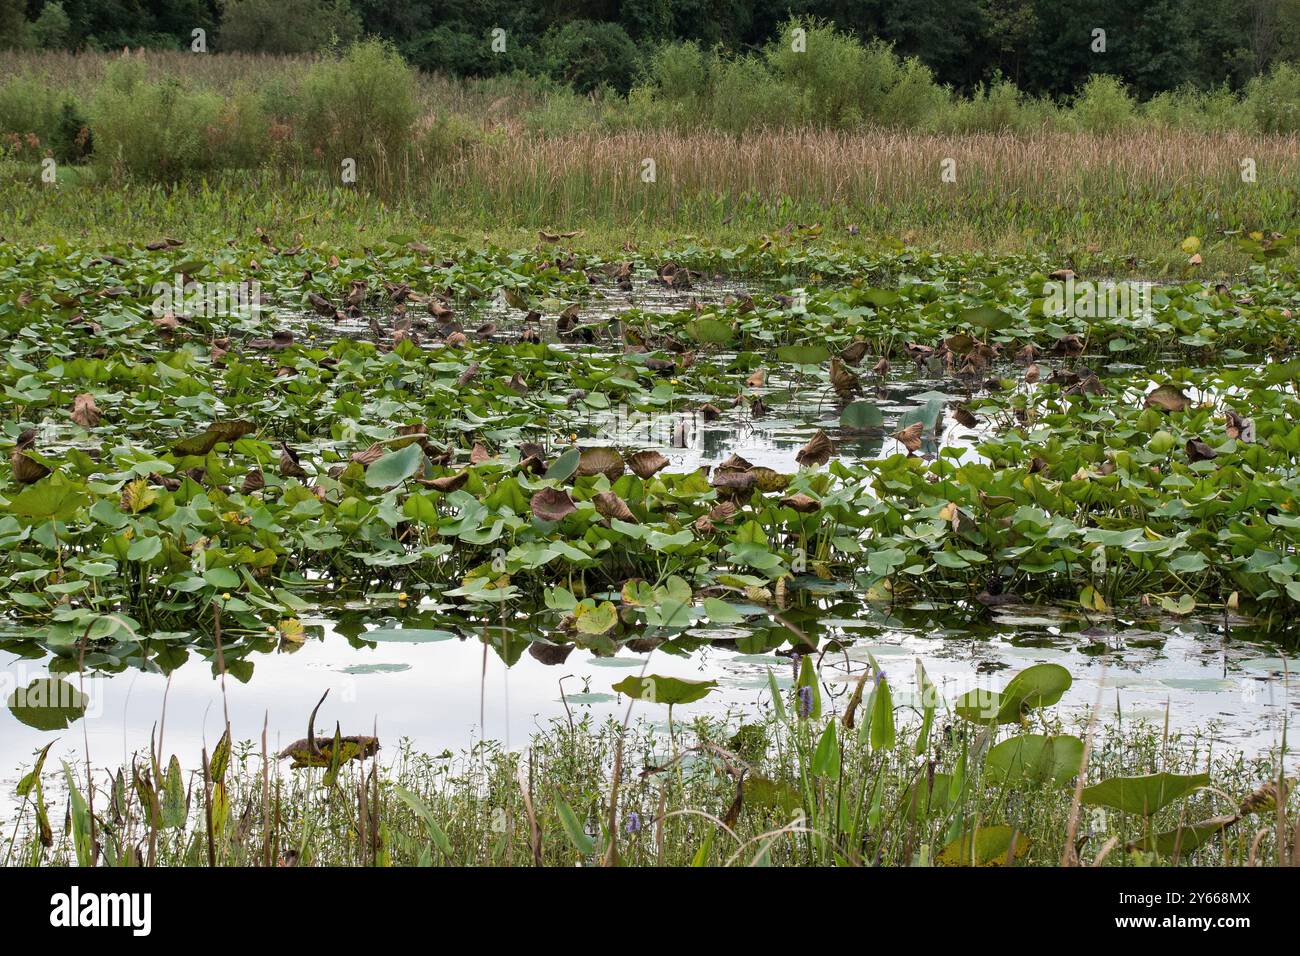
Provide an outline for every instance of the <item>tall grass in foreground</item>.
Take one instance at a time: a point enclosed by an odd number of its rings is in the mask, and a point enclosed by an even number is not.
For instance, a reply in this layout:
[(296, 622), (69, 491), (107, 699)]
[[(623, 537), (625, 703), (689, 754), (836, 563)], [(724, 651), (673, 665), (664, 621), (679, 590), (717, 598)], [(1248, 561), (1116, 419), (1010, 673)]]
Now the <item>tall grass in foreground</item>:
[[(1122, 775), (1210, 772), (1213, 785), (1150, 817), (1072, 805), (1073, 786), (1002, 786), (984, 770), (988, 742), (977, 727), (937, 722), (920, 748), (918, 725), (899, 726), (892, 740), (844, 727), (840, 714), (821, 720), (769, 713), (747, 721), (699, 718), (666, 734), (663, 727), (580, 718), (554, 721), (520, 753), (486, 741), (456, 755), (417, 754), (403, 741), (387, 759), (290, 772), (260, 745), (249, 742), (203, 764), (210, 772), (183, 773), (177, 762), (141, 753), (127, 768), (94, 772), (93, 795), (83, 766), (45, 774), (72, 786), (28, 795), (0, 841), (0, 861), (8, 865), (575, 865), (922, 865), (969, 862), (986, 850), (969, 839), (979, 829), (1007, 827), (1015, 834), (1014, 853), (994, 852), (987, 865), (1273, 865), (1299, 862), (1295, 814), (1289, 806), (1245, 817), (1196, 850), (1188, 842), (1162, 852), (1142, 848), (1155, 833), (1237, 810), (1248, 793), (1277, 777), (1277, 760), (1226, 754), (1206, 734), (1171, 735), (1144, 724), (1102, 727), (1092, 739), (1086, 782)], [(51, 801), (45, 819), (55, 822), (42, 839), (35, 800)], [(1060, 731), (1054, 720), (1035, 721), (1041, 733)]]

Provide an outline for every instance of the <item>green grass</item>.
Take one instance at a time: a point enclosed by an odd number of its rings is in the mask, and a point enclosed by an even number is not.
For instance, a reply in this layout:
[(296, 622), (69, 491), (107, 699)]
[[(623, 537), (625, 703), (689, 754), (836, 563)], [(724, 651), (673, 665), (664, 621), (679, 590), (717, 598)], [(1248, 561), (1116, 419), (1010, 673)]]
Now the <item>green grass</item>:
[[(893, 746), (873, 747), (834, 717), (804, 720), (767, 712), (747, 720), (681, 717), (672, 739), (648, 723), (601, 722), (590, 716), (554, 721), (522, 750), (508, 751), (490, 741), (456, 753), (425, 754), (400, 741), (379, 762), (347, 763), (328, 783), (329, 769), (292, 770), (251, 742), (236, 746), (221, 780), (154, 765), (146, 753), (114, 772), (96, 771), (93, 799), (83, 766), (73, 773), (84, 810), (73, 800), (71, 827), (61, 826), (66, 798), (47, 785), (53, 829), (43, 845), (29, 798), (0, 838), (0, 860), (10, 865), (68, 865), (91, 860), (85, 845), (78, 854), (75, 834), (87, 830), (93, 805), (100, 865), (337, 866), (399, 865), (566, 866), (616, 861), (620, 865), (932, 865), (976, 828), (1008, 827), (1017, 833), (1017, 865), (1060, 865), (1071, 832), (1081, 865), (1271, 865), (1287, 859), (1294, 842), (1292, 815), (1263, 807), (1195, 850), (1166, 851), (1150, 852), (1140, 845), (1149, 835), (1236, 810), (1244, 797), (1276, 776), (1275, 758), (1226, 754), (1207, 732), (1173, 736), (1146, 725), (1102, 726), (1092, 741), (1085, 782), (1124, 775), (1209, 772), (1212, 784), (1145, 820), (1141, 815), (1087, 805), (1073, 809), (1073, 785), (1003, 786), (985, 771), (983, 731), (971, 724), (937, 722), (918, 758), (916, 721), (900, 726)], [(815, 753), (828, 725), (841, 743), (838, 772), (831, 773)], [(1034, 719), (1041, 729), (1060, 732), (1057, 718)], [(966, 782), (945, 799), (952, 779), (961, 773)], [(141, 806), (160, 801), (155, 820)], [(1276, 834), (1286, 835), (1280, 857)], [(989, 865), (1008, 862), (999, 852)]]

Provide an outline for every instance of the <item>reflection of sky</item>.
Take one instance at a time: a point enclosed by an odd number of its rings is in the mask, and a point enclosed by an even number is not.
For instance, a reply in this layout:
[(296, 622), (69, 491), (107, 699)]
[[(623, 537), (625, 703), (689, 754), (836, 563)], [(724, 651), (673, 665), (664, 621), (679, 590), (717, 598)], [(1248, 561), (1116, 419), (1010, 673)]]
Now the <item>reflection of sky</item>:
[[(482, 732), (515, 748), (526, 745), (530, 733), (565, 715), (561, 686), (576, 717), (585, 711), (622, 717), (627, 701), (617, 701), (610, 686), (631, 673), (716, 679), (721, 687), (703, 701), (676, 709), (678, 720), (699, 712), (751, 714), (766, 700), (766, 668), (770, 667), (786, 687), (793, 675), (789, 658), (772, 653), (792, 636), (782, 625), (760, 617), (743, 627), (693, 629), (694, 636), (740, 640), (734, 644), (706, 642), (683, 656), (658, 648), (647, 657), (624, 650), (609, 659), (575, 648), (563, 664), (546, 666), (526, 653), (508, 670), (493, 649), (485, 656), (477, 638), (355, 648), (325, 619), (309, 618), (313, 637), (295, 653), (253, 653), (251, 681), (225, 680), (230, 717), (237, 739), (257, 740), (267, 719), (269, 745), (277, 751), (306, 734), (306, 717), (327, 687), (331, 691), (317, 718), (317, 733), (331, 734), (337, 720), (344, 734), (377, 732), (392, 756), (397, 739), (407, 737), (423, 751), (461, 750)], [(1278, 744), (1288, 700), (1293, 718), (1300, 710), (1300, 688), (1293, 676), (1288, 695), (1277, 650), (1241, 631), (1225, 641), (1214, 627), (1178, 626), (1158, 619), (1107, 633), (1051, 609), (1009, 608), (995, 614), (914, 610), (891, 618), (863, 607), (850, 589), (834, 592), (820, 609), (791, 610), (786, 619), (829, 650), (820, 661), (828, 708), (841, 709), (871, 654), (885, 670), (901, 707), (912, 701), (917, 658), (948, 702), (973, 687), (1001, 688), (1015, 672), (1035, 662), (1060, 662), (1075, 676), (1063, 706), (1068, 716), (1100, 701), (1104, 719), (1164, 721), (1166, 706), (1172, 731), (1218, 726), (1216, 752), (1230, 747), (1258, 753)], [(59, 734), (34, 730), (18, 722), (7, 710), (0, 714), (0, 775), (7, 798), (33, 751), (58, 737), (52, 756), (82, 760), (84, 728), (95, 765), (117, 767), (134, 751), (147, 749), (151, 733), (165, 720), (163, 750), (191, 763), (220, 736), (223, 720), (222, 689), (208, 661), (194, 653), (170, 677), (133, 670), (87, 682), (93, 715)], [(0, 675), (6, 690), (47, 674), (44, 664), (0, 651)], [(638, 701), (632, 715), (663, 723), (667, 711)]]

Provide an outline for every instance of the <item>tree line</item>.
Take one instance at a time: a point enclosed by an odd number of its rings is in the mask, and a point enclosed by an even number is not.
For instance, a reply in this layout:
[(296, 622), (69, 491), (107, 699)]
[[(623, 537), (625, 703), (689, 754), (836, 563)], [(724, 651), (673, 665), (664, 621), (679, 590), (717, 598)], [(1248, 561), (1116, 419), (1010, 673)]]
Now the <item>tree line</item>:
[(965, 93), (1002, 77), (1033, 96), (1069, 97), (1096, 73), (1118, 77), (1141, 99), (1170, 90), (1242, 88), (1250, 79), (1286, 62), (1300, 62), (1300, 0), (1023, 0), (564, 0), (103, 0), (0, 0), (0, 47), (80, 50), (131, 47), (190, 49), (199, 35), (206, 50), (300, 54), (342, 46), (368, 35), (389, 40), (410, 64), (424, 70), (469, 78), (522, 72), (572, 85), (582, 93), (601, 86), (627, 93), (664, 43), (689, 41), (707, 50), (742, 55), (770, 46), (792, 16), (827, 22), (865, 42), (877, 38), (927, 66), (939, 82)]

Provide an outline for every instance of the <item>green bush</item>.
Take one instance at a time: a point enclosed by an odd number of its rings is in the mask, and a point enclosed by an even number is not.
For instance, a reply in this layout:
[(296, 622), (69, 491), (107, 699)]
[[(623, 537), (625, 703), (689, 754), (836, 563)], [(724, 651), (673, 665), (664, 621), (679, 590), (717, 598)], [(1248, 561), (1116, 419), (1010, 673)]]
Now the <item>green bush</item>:
[(760, 58), (751, 55), (737, 58), (715, 58), (710, 66), (710, 90), (709, 119), (716, 128), (734, 133), (760, 128), (776, 128), (798, 125), (806, 114), (805, 93), (794, 85), (782, 82), (774, 77)]
[(1136, 113), (1136, 103), (1121, 79), (1107, 74), (1098, 74), (1090, 77), (1074, 101), (1071, 115), (1080, 129), (1095, 133), (1111, 133), (1123, 131), (1132, 124)]
[(620, 25), (582, 20), (575, 20), (549, 29), (542, 37), (540, 43), (542, 66), (552, 78), (570, 85), (579, 93), (589, 93), (603, 86), (624, 94), (631, 88), (640, 70), (640, 54), (635, 44)]
[(1284, 62), (1277, 65), (1266, 75), (1252, 79), (1247, 86), (1245, 94), (1245, 106), (1260, 133), (1300, 133), (1300, 69)]
[(416, 76), (392, 46), (377, 40), (368, 40), (351, 46), (343, 56), (327, 58), (311, 66), (302, 83), (301, 106), (295, 128), (309, 154), (333, 167), (346, 158), (395, 161), (402, 156), (411, 139), (412, 128), (418, 113)]
[(111, 63), (93, 100), (92, 113), (96, 161), (136, 178), (171, 182), (211, 165), (210, 137), (223, 107), (223, 97), (213, 92), (187, 89), (173, 80), (147, 81), (143, 61), (127, 57)]
[(92, 154), (94, 145), (93, 134), (88, 121), (83, 115), (75, 101), (68, 99), (62, 105), (56, 130), (51, 140), (51, 145), (55, 158), (61, 163), (76, 163), (83, 162)]
[(52, 138), (58, 126), (60, 107), (60, 93), (49, 84), (31, 75), (19, 74), (0, 82), (0, 133), (10, 133), (22, 136), (33, 134), (45, 142)]

